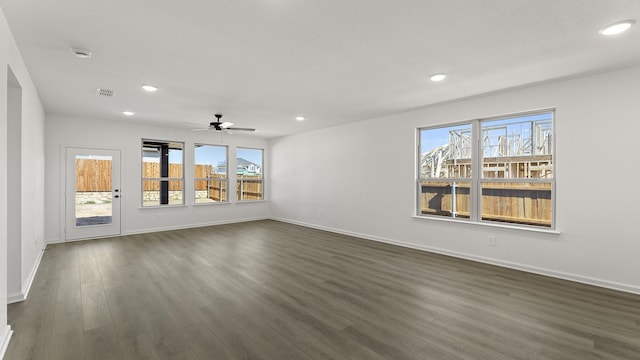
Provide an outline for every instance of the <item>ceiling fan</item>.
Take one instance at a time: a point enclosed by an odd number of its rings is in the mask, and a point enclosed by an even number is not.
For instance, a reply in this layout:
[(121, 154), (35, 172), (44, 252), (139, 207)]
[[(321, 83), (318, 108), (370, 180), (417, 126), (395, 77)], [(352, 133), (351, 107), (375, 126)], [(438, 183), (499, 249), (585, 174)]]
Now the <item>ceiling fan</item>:
[(248, 128), (232, 127), (235, 123), (227, 122), (221, 122), (222, 114), (214, 114), (217, 120), (209, 123), (209, 126), (206, 128), (193, 129), (192, 131), (210, 130), (219, 132), (220, 131), (243, 131), (254, 132), (257, 130), (253, 128)]

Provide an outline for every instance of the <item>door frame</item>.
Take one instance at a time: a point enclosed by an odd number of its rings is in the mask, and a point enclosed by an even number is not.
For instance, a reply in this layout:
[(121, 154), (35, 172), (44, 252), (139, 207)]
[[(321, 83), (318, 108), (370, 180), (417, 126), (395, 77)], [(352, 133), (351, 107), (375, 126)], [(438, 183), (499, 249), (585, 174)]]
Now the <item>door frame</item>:
[(68, 163), (67, 155), (68, 149), (85, 149), (89, 151), (94, 150), (98, 150), (115, 151), (119, 152), (120, 167), (119, 171), (120, 177), (120, 194), (123, 194), (122, 187), (124, 175), (122, 171), (122, 164), (124, 157), (123, 150), (120, 148), (105, 146), (77, 145), (72, 144), (61, 144), (60, 149), (60, 162), (59, 185), (60, 192), (59, 199), (59, 242), (67, 242), (80, 241), (94, 238), (98, 238), (120, 236), (122, 232), (124, 216), (124, 206), (122, 206), (122, 201), (120, 201), (120, 225), (117, 234), (112, 234), (104, 236), (93, 236), (85, 238), (71, 239), (67, 239), (66, 229), (67, 225), (67, 161)]

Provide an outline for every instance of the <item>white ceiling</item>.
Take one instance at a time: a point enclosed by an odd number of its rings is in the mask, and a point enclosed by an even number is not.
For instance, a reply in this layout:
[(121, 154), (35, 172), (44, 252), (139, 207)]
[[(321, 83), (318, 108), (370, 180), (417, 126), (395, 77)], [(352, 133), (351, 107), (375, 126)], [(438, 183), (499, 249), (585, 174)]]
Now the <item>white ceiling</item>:
[[(206, 125), (217, 111), (225, 114), (224, 120), (236, 122), (236, 126), (258, 128), (257, 136), (278, 136), (377, 117), (444, 101), (544, 81), (640, 64), (640, 25), (625, 34), (608, 39), (597, 33), (601, 27), (620, 20), (640, 18), (639, 0), (341, 0), (26, 0), (0, 0), (3, 10), (47, 112), (118, 121), (141, 121), (157, 125), (190, 128), (185, 122)], [(93, 58), (84, 60), (72, 56), (71, 46), (92, 50)], [(440, 83), (429, 82), (429, 74), (446, 71), (448, 78)], [(115, 90), (114, 98), (96, 97), (97, 87)], [(151, 95), (139, 87), (146, 82), (161, 88)], [(136, 116), (124, 119), (122, 110), (135, 110)], [(308, 117), (303, 123), (293, 119), (299, 113)]]

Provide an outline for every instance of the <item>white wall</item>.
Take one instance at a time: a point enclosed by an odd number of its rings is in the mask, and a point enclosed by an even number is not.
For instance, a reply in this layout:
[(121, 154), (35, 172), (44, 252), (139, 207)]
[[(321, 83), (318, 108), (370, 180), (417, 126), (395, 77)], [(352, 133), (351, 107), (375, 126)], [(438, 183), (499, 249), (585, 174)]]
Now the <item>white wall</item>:
[[(121, 192), (122, 196), (122, 234), (129, 234), (225, 223), (264, 218), (268, 216), (268, 202), (261, 202), (234, 204), (193, 205), (193, 181), (191, 181), (193, 172), (193, 147), (195, 142), (216, 145), (228, 145), (230, 164), (235, 164), (235, 146), (262, 148), (268, 153), (268, 141), (260, 137), (235, 134), (222, 136), (223, 144), (219, 134), (204, 131), (194, 132), (188, 130), (128, 123), (124, 121), (101, 120), (55, 115), (48, 115), (46, 133), (46, 184), (45, 211), (46, 227), (45, 236), (47, 242), (64, 241), (63, 225), (64, 219), (64, 194), (62, 188), (64, 184), (63, 169), (61, 161), (61, 150), (68, 146), (115, 149), (121, 150), (122, 156)], [(179, 207), (141, 208), (141, 142), (142, 138), (185, 142), (185, 197), (187, 206)], [(236, 195), (231, 191), (230, 198)]]
[[(0, 151), (0, 299), (6, 299), (7, 295), (7, 279), (8, 275), (7, 260), (7, 240), (8, 236), (7, 217), (7, 171), (8, 167), (6, 151)], [(7, 80), (6, 52), (7, 42), (13, 39), (7, 39), (8, 28), (4, 14), (0, 13), (0, 46), (0, 144), (6, 144), (7, 140), (7, 123), (5, 114), (7, 113)], [(8, 342), (11, 336), (11, 329), (7, 322), (7, 313), (6, 300), (0, 300), (0, 356), (4, 356)]]
[[(638, 214), (640, 191), (636, 181), (640, 172), (636, 163), (640, 138), (640, 67), (627, 69), (504, 92), (432, 106), (392, 116), (271, 140), (271, 214), (273, 218), (404, 245), (619, 289), (640, 293), (640, 246)], [(415, 132), (417, 127), (550, 107), (557, 107), (555, 122), (556, 131), (557, 227), (560, 235), (413, 218), (415, 193)], [(487, 235), (496, 235), (497, 247), (488, 246)]]
[(44, 186), (44, 111), (36, 90), (18, 50), (4, 15), (0, 8), (0, 116), (2, 120), (0, 126), (0, 142), (6, 149), (7, 137), (16, 135), (7, 133), (7, 120), (8, 110), (7, 105), (8, 71), (9, 67), (15, 75), (15, 78), (22, 88), (21, 127), (18, 132), (28, 135), (21, 140), (21, 177), (26, 180), (21, 182), (22, 192), (20, 205), (21, 209), (21, 269), (7, 269), (7, 211), (13, 211), (7, 208), (7, 191), (13, 191), (7, 188), (7, 152), (2, 150), (0, 157), (0, 299), (5, 299), (0, 302), (0, 356), (10, 336), (10, 328), (7, 324), (6, 302), (7, 296), (7, 281), (8, 273), (19, 273), (22, 280), (22, 294), (11, 294), (14, 298), (23, 296), (32, 280), (40, 258), (44, 244), (42, 237), (44, 230), (43, 196)]
[(27, 75), (22, 78), (18, 77), (22, 88), (22, 127), (20, 132), (22, 153), (21, 178), (21, 194), (22, 202), (21, 207), (22, 267), (21, 271), (22, 285), (22, 297), (26, 294), (34, 276), (45, 246), (44, 237), (44, 195), (45, 173), (45, 151), (44, 147), (45, 119), (44, 109), (39, 99), (36, 89)]
[(7, 212), (7, 259), (8, 263), (7, 292), (9, 298), (21, 294), (23, 282), (22, 275), (22, 133), (22, 89), (12, 71), (8, 68), (7, 111), (7, 139), (6, 143), (7, 159), (7, 200), (7, 207), (12, 210)]

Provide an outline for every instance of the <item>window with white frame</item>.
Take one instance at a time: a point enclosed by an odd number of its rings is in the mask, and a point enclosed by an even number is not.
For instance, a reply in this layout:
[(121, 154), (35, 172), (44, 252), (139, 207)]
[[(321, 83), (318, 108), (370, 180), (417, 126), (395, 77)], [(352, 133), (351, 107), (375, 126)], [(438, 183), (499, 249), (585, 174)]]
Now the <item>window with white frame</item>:
[(180, 205), (184, 204), (184, 171), (183, 167), (184, 161), (183, 155), (184, 143), (177, 142), (152, 140), (142, 139), (142, 206), (147, 207), (169, 205)]
[(195, 166), (194, 169), (194, 195), (196, 204), (228, 202), (228, 195), (227, 146), (200, 144), (195, 144), (194, 151)]
[(236, 174), (237, 196), (237, 201), (251, 201), (264, 199), (263, 186), (263, 150), (250, 148), (236, 148)]
[(443, 126), (418, 128), (418, 202), (417, 215), (454, 218), (472, 222), (499, 223), (526, 227), (555, 228), (555, 199), (554, 154), (554, 111), (548, 110), (471, 121)]

